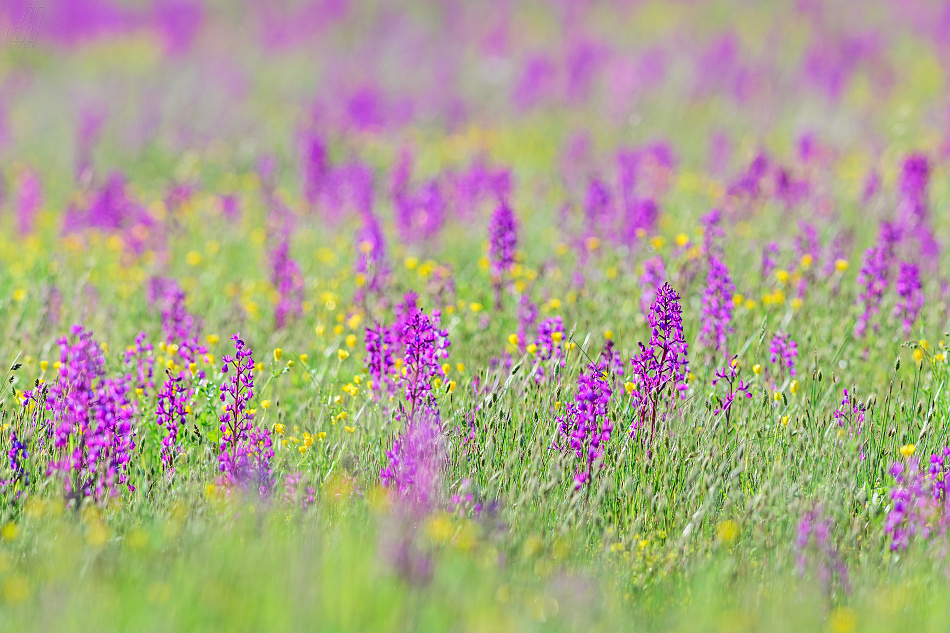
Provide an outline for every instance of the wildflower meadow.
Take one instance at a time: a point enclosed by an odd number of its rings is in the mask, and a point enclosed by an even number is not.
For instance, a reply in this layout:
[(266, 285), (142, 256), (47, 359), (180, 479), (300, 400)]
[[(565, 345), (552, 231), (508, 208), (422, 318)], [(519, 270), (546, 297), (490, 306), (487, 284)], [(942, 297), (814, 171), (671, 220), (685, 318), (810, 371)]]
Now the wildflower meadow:
[(538, 0), (0, 0), (0, 631), (359, 631), (719, 631), (946, 631), (950, 620), (950, 261), (950, 6), (946, 1)]

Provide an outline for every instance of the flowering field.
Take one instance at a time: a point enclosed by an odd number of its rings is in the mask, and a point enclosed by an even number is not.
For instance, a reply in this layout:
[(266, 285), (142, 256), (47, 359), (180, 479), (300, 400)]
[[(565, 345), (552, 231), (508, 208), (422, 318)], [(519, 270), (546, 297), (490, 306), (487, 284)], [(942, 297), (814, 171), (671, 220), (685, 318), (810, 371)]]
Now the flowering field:
[(193, 0), (0, 0), (0, 286), (0, 598), (0, 631), (896, 631), (944, 631), (950, 611), (950, 322), (950, 90), (950, 5), (940, 2), (776, 2), (635, 0), (428, 2)]

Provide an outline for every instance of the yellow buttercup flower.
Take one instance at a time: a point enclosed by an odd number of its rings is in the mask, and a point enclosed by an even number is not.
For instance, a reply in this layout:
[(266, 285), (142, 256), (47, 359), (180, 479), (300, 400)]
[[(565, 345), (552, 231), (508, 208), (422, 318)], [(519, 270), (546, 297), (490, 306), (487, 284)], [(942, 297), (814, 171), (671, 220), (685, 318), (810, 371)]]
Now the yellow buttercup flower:
[(344, 361), (350, 355), (348, 351), (344, 349), (339, 349), (337, 352), (338, 357), (340, 361)]
[(916, 444), (905, 444), (900, 449), (900, 453), (906, 458), (911, 457), (915, 452), (916, 448)]
[(273, 356), (275, 361), (279, 361), (281, 358), (283, 354), (283, 352), (282, 348), (275, 348), (273, 351)]

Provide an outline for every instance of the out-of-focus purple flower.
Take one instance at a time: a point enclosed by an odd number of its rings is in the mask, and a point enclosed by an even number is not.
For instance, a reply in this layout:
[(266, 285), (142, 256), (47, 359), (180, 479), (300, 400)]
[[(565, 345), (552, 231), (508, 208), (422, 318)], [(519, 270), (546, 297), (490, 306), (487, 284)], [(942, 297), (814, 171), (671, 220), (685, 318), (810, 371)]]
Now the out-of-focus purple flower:
[(624, 362), (621, 354), (619, 350), (615, 349), (615, 342), (609, 338), (605, 343), (597, 363), (602, 363), (604, 367), (614, 374), (615, 379), (620, 379), (624, 374)]
[(797, 257), (801, 260), (807, 257), (816, 262), (821, 251), (821, 242), (817, 231), (812, 224), (802, 222), (799, 226), (799, 231), (795, 238), (795, 252)]
[[(185, 293), (174, 279), (156, 277), (151, 279), (146, 289), (148, 301), (160, 309), (164, 342), (169, 345), (176, 345), (175, 354), (180, 358), (183, 372), (201, 355), (207, 352), (207, 348), (198, 342), (201, 328), (200, 321), (187, 310)], [(205, 378), (204, 370), (198, 370), (198, 378)]]
[(539, 54), (526, 60), (519, 79), (516, 83), (511, 97), (514, 104), (519, 110), (527, 110), (534, 107), (539, 103), (550, 98), (555, 90), (557, 79), (557, 68), (551, 59), (545, 55)]
[(592, 178), (589, 183), (585, 196), (583, 206), (586, 229), (590, 235), (599, 236), (608, 236), (613, 233), (614, 219), (614, 210), (613, 197), (610, 189), (606, 183), (598, 178)]
[(894, 311), (895, 316), (901, 318), (905, 335), (910, 335), (914, 323), (917, 319), (924, 305), (924, 296), (918, 266), (905, 262), (900, 262), (896, 284), (896, 288), (899, 298)]
[(405, 243), (414, 243), (430, 241), (436, 237), (444, 224), (446, 207), (439, 182), (435, 180), (430, 180), (419, 188), (417, 192), (413, 193), (405, 192), (398, 195), (394, 201), (397, 226), (400, 236)]
[(703, 253), (708, 256), (721, 256), (723, 247), (722, 242), (725, 237), (725, 232), (721, 226), (722, 220), (722, 212), (718, 209), (713, 209), (699, 219), (703, 230)]
[(131, 366), (134, 360), (135, 377), (131, 381), (134, 387), (149, 392), (154, 388), (153, 376), (155, 359), (152, 353), (153, 349), (152, 345), (146, 341), (147, 336), (144, 332), (140, 332), (136, 337), (134, 345), (127, 348), (125, 352), (125, 361), (127, 365)]
[(271, 281), (278, 293), (278, 301), (275, 307), (275, 327), (283, 330), (289, 319), (299, 318), (303, 315), (304, 281), (300, 267), (290, 254), (289, 238), (285, 235), (269, 254), (271, 266)]
[(911, 235), (917, 239), (924, 262), (931, 262), (937, 260), (940, 254), (940, 246), (937, 242), (932, 229), (928, 211), (929, 201), (928, 187), (930, 175), (930, 166), (928, 158), (922, 154), (912, 154), (905, 159), (898, 188), (900, 199), (897, 211), (897, 224), (905, 237)]
[(389, 463), (380, 472), (382, 484), (395, 492), (401, 508), (412, 513), (424, 513), (433, 507), (441, 493), (441, 473), (445, 460), (445, 449), (440, 420), (436, 412), (429, 411), (409, 421), (386, 454)]
[(519, 297), (517, 316), (518, 314), (518, 334), (519, 348), (523, 353), (526, 349), (528, 338), (528, 332), (533, 328), (538, 316), (538, 307), (530, 298), (526, 292)]
[(640, 299), (641, 309), (644, 315), (648, 315), (651, 307), (656, 298), (656, 293), (666, 279), (666, 275), (664, 263), (662, 256), (657, 255), (646, 260), (643, 265), (643, 272), (640, 277), (640, 282), (641, 292)]
[(34, 219), (42, 203), (42, 186), (37, 174), (31, 170), (23, 170), (16, 178), (16, 198), (17, 230), (22, 235), (32, 232)]
[(565, 334), (561, 317), (555, 316), (544, 319), (539, 325), (537, 338), (534, 345), (537, 356), (537, 369), (535, 373), (535, 379), (539, 384), (547, 378), (545, 365), (553, 359), (563, 368), (565, 360), (563, 342)]
[(881, 185), (881, 179), (879, 173), (875, 170), (872, 169), (866, 176), (862, 190), (862, 194), (861, 198), (862, 204), (867, 204), (873, 199), (880, 189)]
[(766, 280), (770, 278), (777, 265), (776, 258), (779, 252), (779, 245), (775, 242), (771, 242), (762, 248), (761, 263), (762, 278)]
[(363, 226), (357, 236), (357, 258), (355, 266), (359, 288), (357, 294), (357, 303), (361, 303), (366, 291), (380, 295), (386, 286), (389, 270), (386, 260), (386, 246), (385, 237), (377, 217), (370, 211), (362, 214)]
[(684, 400), (688, 385), (688, 347), (683, 334), (682, 312), (679, 296), (668, 283), (664, 283), (657, 291), (648, 319), (651, 330), (651, 337), (648, 345), (639, 342), (640, 353), (631, 359), (632, 371), (631, 379), (632, 387), (631, 393), (634, 418), (630, 431), (630, 435), (635, 435), (640, 427), (648, 425), (650, 430), (649, 441), (653, 442), (661, 401), (672, 407), (672, 401), (665, 400), (663, 394), (668, 387), (676, 388)]
[(518, 243), (517, 222), (514, 214), (509, 205), (503, 201), (498, 206), (492, 215), (489, 226), (489, 248), (488, 257), (492, 274), (496, 287), (500, 287), (501, 281), (509, 272), (516, 259), (516, 252)]
[(286, 474), (284, 480), (283, 503), (291, 508), (305, 509), (313, 505), (315, 501), (316, 492), (315, 488), (311, 485), (304, 486), (303, 477), (303, 473), (298, 470)]
[(301, 132), (299, 140), (300, 147), (301, 175), (304, 197), (310, 205), (316, 205), (327, 184), (327, 179), (331, 168), (327, 150), (323, 138), (311, 129)]
[(848, 570), (832, 537), (833, 523), (825, 515), (819, 506), (805, 513), (798, 526), (794, 548), (798, 573), (803, 577), (810, 568), (815, 568), (822, 588), (827, 593), (831, 593), (839, 587), (847, 594), (851, 592)]
[(395, 344), (395, 338), (392, 331), (380, 323), (366, 329), (366, 366), (372, 381), (371, 388), (375, 394), (391, 393), (394, 385), (393, 380), (395, 365), (393, 358), (393, 351)]
[(659, 207), (652, 198), (642, 198), (625, 205), (625, 212), (621, 234), (623, 242), (628, 245), (633, 245), (639, 237), (647, 235), (655, 230), (656, 223), (659, 217)]
[(948, 508), (950, 483), (950, 447), (944, 447), (940, 454), (931, 455), (927, 469), (923, 470), (917, 457), (909, 458), (906, 466), (900, 462), (894, 463), (889, 472), (896, 482), (890, 493), (892, 505), (885, 521), (885, 533), (890, 536), (892, 551), (906, 550), (913, 540), (927, 540), (932, 534), (945, 534), (950, 524), (950, 512)]
[(733, 308), (732, 298), (735, 292), (735, 288), (731, 280), (728, 269), (717, 257), (711, 256), (709, 262), (709, 271), (707, 279), (707, 286), (702, 298), (703, 312), (701, 317), (702, 327), (700, 338), (701, 344), (714, 349), (719, 352), (726, 353), (727, 349), (727, 335), (732, 332), (731, 324)]
[(791, 377), (796, 376), (795, 363), (797, 356), (797, 345), (787, 332), (779, 331), (774, 337), (770, 345), (771, 363), (775, 363), (781, 361), (789, 371)]
[(729, 195), (747, 201), (754, 201), (758, 199), (762, 192), (763, 186), (763, 181), (768, 173), (770, 165), (770, 161), (768, 157), (765, 153), (759, 153), (752, 161), (749, 165), (746, 171), (741, 174), (734, 182), (730, 184), (727, 190)]
[[(880, 312), (880, 306), (889, 282), (894, 255), (894, 247), (898, 233), (890, 225), (882, 224), (878, 243), (865, 252), (858, 278), (858, 284), (862, 288), (857, 299), (862, 311), (854, 327), (854, 336), (859, 339), (864, 336), (871, 319)], [(875, 330), (879, 326), (875, 323)]]
[(575, 465), (574, 486), (576, 491), (591, 483), (597, 461), (604, 453), (605, 445), (609, 442), (613, 428), (613, 423), (608, 415), (608, 407), (612, 391), (606, 376), (609, 370), (607, 359), (597, 364), (590, 363), (578, 378), (577, 392), (573, 403), (567, 406), (564, 415), (558, 418), (558, 426), (560, 433), (566, 440), (565, 449), (575, 454)]
[(844, 389), (841, 404), (833, 413), (833, 418), (841, 431), (846, 432), (849, 438), (858, 442), (859, 458), (862, 462), (865, 458), (864, 449), (865, 439), (861, 437), (866, 415), (865, 406), (856, 400), (853, 393), (849, 393), (849, 389)]

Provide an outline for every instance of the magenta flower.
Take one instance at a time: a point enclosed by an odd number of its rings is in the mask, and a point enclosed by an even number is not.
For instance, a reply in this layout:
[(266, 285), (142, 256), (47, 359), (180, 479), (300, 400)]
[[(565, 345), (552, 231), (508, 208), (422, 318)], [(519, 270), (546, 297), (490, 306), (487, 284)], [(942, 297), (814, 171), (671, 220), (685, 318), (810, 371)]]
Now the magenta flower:
[(785, 332), (779, 330), (774, 337), (770, 345), (771, 363), (781, 362), (789, 370), (790, 376), (794, 377), (796, 375), (795, 366), (795, 360), (797, 357), (797, 345), (793, 339)]
[(271, 281), (278, 293), (278, 301), (275, 307), (275, 327), (282, 330), (290, 319), (299, 318), (303, 315), (304, 281), (300, 267), (290, 254), (289, 238), (285, 235), (269, 254), (271, 266)]
[(394, 385), (393, 380), (395, 365), (393, 358), (395, 339), (393, 332), (380, 323), (366, 329), (365, 341), (366, 345), (366, 364), (367, 370), (372, 380), (371, 390), (377, 395), (384, 393), (391, 394)]
[(545, 366), (552, 359), (563, 368), (565, 361), (564, 351), (562, 343), (565, 335), (561, 316), (545, 318), (539, 325), (537, 338), (535, 342), (537, 358), (537, 368), (535, 372), (535, 382), (540, 383), (547, 378)]
[(575, 470), (574, 483), (576, 491), (591, 483), (595, 467), (612, 435), (613, 424), (608, 415), (608, 408), (612, 390), (606, 376), (610, 370), (606, 359), (597, 364), (590, 363), (587, 368), (579, 377), (577, 391), (573, 403), (567, 406), (564, 415), (558, 418), (558, 428), (566, 443), (563, 448), (573, 453), (575, 457)]
[(896, 289), (899, 299), (895, 306), (894, 313), (896, 317), (902, 318), (904, 335), (909, 335), (924, 305), (924, 296), (918, 266), (901, 261), (896, 282)]
[(511, 267), (516, 262), (516, 252), (518, 243), (517, 226), (517, 220), (509, 205), (505, 202), (501, 202), (492, 215), (489, 226), (489, 261), (493, 277), (499, 279), (509, 272)]
[(402, 340), (405, 347), (404, 372), (400, 380), (409, 411), (402, 410), (407, 414), (410, 421), (424, 409), (429, 410), (433, 407), (432, 384), (435, 378), (445, 376), (441, 363), (448, 355), (449, 340), (447, 331), (440, 329), (440, 312), (437, 310), (430, 316), (417, 309), (409, 318), (403, 327)]
[[(880, 305), (883, 299), (885, 291), (888, 285), (893, 259), (894, 246), (899, 239), (899, 235), (896, 229), (890, 225), (882, 223), (878, 244), (870, 248), (865, 252), (858, 278), (858, 283), (861, 288), (858, 298), (858, 303), (861, 307), (861, 312), (855, 325), (854, 334), (855, 338), (862, 338), (865, 334), (871, 319), (880, 312)], [(875, 330), (879, 327), (875, 323)]]
[(432, 508), (440, 494), (441, 473), (445, 460), (445, 451), (441, 425), (437, 412), (429, 411), (409, 421), (386, 454), (388, 463), (380, 472), (382, 484), (395, 492), (402, 507), (411, 511), (423, 513)]
[(232, 484), (245, 488), (253, 481), (261, 495), (265, 495), (270, 485), (270, 460), (273, 454), (268, 433), (252, 426), (253, 415), (248, 409), (254, 394), (254, 362), (251, 349), (240, 337), (238, 333), (232, 337), (235, 349), (235, 356), (225, 355), (223, 359), (222, 373), (231, 376), (220, 385), (220, 399), (224, 406), (224, 412), (220, 419), (219, 469), (223, 474), (225, 483)]
[(950, 512), (948, 506), (950, 485), (950, 447), (944, 447), (940, 454), (931, 455), (927, 470), (922, 470), (918, 458), (910, 458), (906, 466), (900, 462), (895, 463), (889, 471), (896, 482), (890, 493), (892, 505), (885, 522), (885, 533), (891, 537), (891, 550), (906, 550), (913, 540), (926, 540), (934, 534), (945, 534), (950, 526)]
[(658, 290), (647, 320), (651, 328), (651, 337), (648, 345), (639, 342), (640, 352), (630, 361), (633, 368), (631, 377), (632, 389), (631, 393), (634, 418), (630, 431), (630, 435), (635, 435), (640, 427), (648, 425), (650, 429), (649, 439), (651, 444), (656, 431), (656, 425), (663, 394), (668, 387), (674, 387), (684, 399), (687, 388), (688, 360), (688, 347), (683, 334), (682, 312), (679, 296), (668, 283), (664, 283)]
[(184, 427), (188, 394), (181, 377), (173, 377), (169, 371), (167, 378), (159, 395), (156, 413), (156, 423), (167, 431), (162, 441), (161, 456), (162, 464), (166, 471), (174, 472), (174, 461), (180, 452), (178, 437), (179, 429)]
[(712, 348), (721, 353), (727, 353), (727, 335), (732, 332), (731, 324), (733, 309), (733, 303), (732, 298), (735, 292), (735, 288), (731, 280), (728, 269), (717, 257), (711, 256), (709, 262), (710, 266), (707, 281), (707, 287), (702, 298), (703, 311), (701, 316), (702, 328), (700, 335), (700, 344)]
[(82, 326), (77, 325), (72, 328), (73, 344), (65, 336), (59, 341), (62, 367), (57, 380), (50, 385), (48, 402), (53, 413), (54, 446), (58, 458), (51, 462), (50, 471), (63, 476), (67, 494), (76, 501), (83, 497), (91, 497), (98, 501), (117, 494), (117, 485), (128, 484), (128, 467), (135, 444), (131, 421), (134, 410), (128, 399), (128, 384), (124, 378), (113, 379), (105, 376), (105, 361), (100, 346)]

